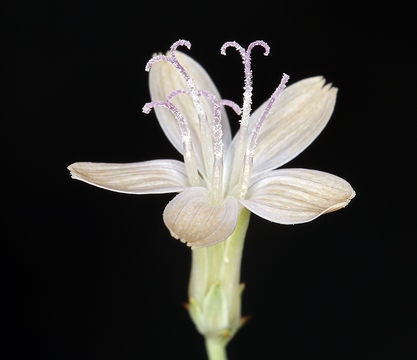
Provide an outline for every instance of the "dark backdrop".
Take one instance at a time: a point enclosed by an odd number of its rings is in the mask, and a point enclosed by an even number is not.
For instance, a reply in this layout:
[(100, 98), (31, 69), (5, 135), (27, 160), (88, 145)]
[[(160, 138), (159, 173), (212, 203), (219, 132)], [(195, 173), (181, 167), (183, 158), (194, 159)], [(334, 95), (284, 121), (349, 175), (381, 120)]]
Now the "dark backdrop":
[[(142, 115), (141, 106), (150, 99), (144, 65), (154, 52), (167, 50), (172, 42), (180, 38), (192, 41), (191, 56), (205, 66), (225, 98), (241, 102), (243, 81), (241, 61), (236, 53), (223, 58), (218, 52), (224, 41), (235, 40), (245, 46), (253, 40), (262, 39), (271, 45), (271, 55), (266, 58), (254, 52), (254, 109), (272, 93), (283, 71), (291, 75), (291, 83), (308, 76), (322, 75), (340, 89), (336, 108), (328, 126), (313, 144), (285, 167), (305, 167), (329, 172), (348, 179), (358, 194), (347, 208), (299, 226), (277, 225), (252, 215), (243, 261), (242, 279), (247, 285), (243, 297), (243, 313), (253, 317), (229, 345), (230, 359), (309, 359), (416, 359), (416, 236), (413, 222), (416, 183), (413, 123), (415, 119), (415, 61), (410, 53), (416, 39), (409, 8), (384, 6), (367, 9), (344, 5), (311, 4), (306, 6), (258, 1), (244, 5), (204, 3), (114, 2), (71, 1), (44, 5), (34, 2), (16, 9), (16, 98), (9, 103), (10, 126), (3, 131), (6, 149), (5, 196), (12, 200), (7, 203), (7, 249), (3, 264), (2, 307), (7, 311), (5, 359), (205, 359), (203, 344), (181, 304), (186, 300), (191, 251), (170, 236), (162, 221), (162, 210), (173, 195), (130, 196), (105, 191), (70, 179), (66, 166), (75, 161), (129, 162), (163, 158), (180, 158), (161, 131), (154, 115)], [(231, 114), (234, 130), (239, 119)]]

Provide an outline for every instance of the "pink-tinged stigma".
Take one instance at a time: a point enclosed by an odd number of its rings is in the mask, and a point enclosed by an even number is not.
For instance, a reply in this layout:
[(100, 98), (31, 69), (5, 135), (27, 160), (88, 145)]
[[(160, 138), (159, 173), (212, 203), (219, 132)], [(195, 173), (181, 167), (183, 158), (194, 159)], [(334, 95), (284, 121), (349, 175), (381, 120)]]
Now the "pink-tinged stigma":
[(197, 93), (197, 89), (194, 82), (190, 76), (184, 68), (179, 62), (176, 57), (175, 54), (176, 49), (180, 46), (185, 46), (189, 49), (191, 49), (191, 44), (189, 41), (180, 39), (172, 44), (170, 48), (170, 56), (158, 55), (150, 59), (145, 66), (145, 70), (149, 71), (153, 64), (160, 61), (165, 61), (173, 65), (180, 73), (183, 77), (190, 91), (192, 100), (197, 111), (199, 117), (203, 117), (205, 115), (198, 97)]
[[(214, 108), (213, 115), (214, 120), (212, 124), (213, 142), (213, 146), (214, 154), (215, 158), (223, 158), (223, 132), (221, 124), (221, 105), (229, 106), (236, 114), (240, 115), (241, 111), (240, 107), (234, 102), (230, 100), (226, 99), (219, 100), (215, 95), (205, 90), (198, 90), (197, 93), (198, 96), (203, 96), (210, 100), (213, 104)], [(169, 101), (177, 95), (182, 94), (190, 95), (190, 91), (182, 89), (177, 89), (169, 94), (167, 97), (167, 101)]]
[(262, 40), (258, 40), (251, 43), (246, 51), (240, 44), (234, 41), (226, 42), (221, 48), (221, 54), (226, 56), (226, 49), (229, 47), (234, 47), (241, 55), (244, 67), (244, 74), (245, 78), (244, 82), (243, 107), (241, 122), (240, 120), (242, 126), (247, 126), (251, 111), (252, 97), (252, 89), (253, 91), (252, 82), (251, 56), (252, 49), (256, 46), (261, 46), (265, 48), (264, 55), (266, 56), (269, 54), (270, 48), (268, 44)]
[(256, 123), (255, 127), (252, 131), (250, 141), (248, 145), (248, 149), (247, 151), (249, 155), (253, 157), (255, 152), (257, 138), (264, 123), (269, 114), (273, 104), (276, 100), (281, 94), (286, 87), (286, 83), (290, 80), (288, 75), (284, 73), (280, 82), (280, 83), (274, 92), (269, 100), (267, 105), (263, 113)]
[(240, 109), (239, 105), (232, 101), (227, 99), (222, 99), (221, 102), (222, 105), (230, 107), (237, 115), (241, 115), (241, 107)]
[(146, 103), (143, 107), (142, 111), (147, 114), (155, 107), (159, 106), (167, 109), (171, 111), (176, 119), (178, 123), (181, 135), (181, 137), (184, 149), (184, 163), (186, 168), (187, 176), (189, 180), (191, 186), (200, 186), (200, 178), (196, 164), (193, 146), (191, 140), (191, 136), (190, 129), (188, 125), (186, 120), (179, 110), (168, 100), (164, 101), (154, 101)]
[[(223, 133), (221, 121), (221, 106), (224, 105), (230, 106), (239, 116), (240, 112), (240, 107), (232, 101), (226, 99), (220, 100), (213, 94), (204, 90), (198, 90), (198, 96), (203, 96), (212, 102), (214, 107), (213, 111), (212, 132), (212, 145), (214, 158), (213, 159), (213, 166), (210, 179), (207, 180), (211, 190), (210, 194), (212, 195), (211, 199), (213, 202), (217, 202), (221, 200), (223, 175), (223, 156), (224, 152), (223, 145)], [(189, 90), (179, 89), (170, 93), (167, 97), (167, 101), (169, 101), (174, 97), (181, 94), (191, 95)]]
[[(256, 119), (250, 119), (252, 107), (252, 79), (251, 54), (255, 46), (263, 47), (265, 56), (269, 54), (270, 48), (266, 42), (259, 40), (253, 42), (245, 49), (235, 41), (227, 42), (221, 47), (221, 54), (225, 56), (227, 48), (233, 47), (240, 53), (244, 67), (244, 88), (242, 108), (231, 100), (219, 99), (213, 94), (203, 89), (198, 89), (190, 75), (180, 63), (177, 58), (175, 53), (178, 47), (183, 46), (191, 49), (191, 43), (186, 40), (179, 40), (171, 45), (168, 55), (158, 55), (149, 60), (144, 68), (148, 72), (156, 62), (164, 61), (172, 65), (185, 81), (186, 89), (179, 89), (169, 93), (164, 101), (153, 101), (144, 105), (143, 112), (148, 113), (155, 107), (160, 106), (169, 110), (177, 121), (184, 150), (184, 162), (190, 186), (200, 186), (201, 181), (205, 182), (209, 190), (210, 200), (213, 204), (221, 203), (225, 195), (232, 193), (244, 200), (250, 183), (257, 141), (264, 123), (270, 114), (273, 104), (285, 89), (289, 76), (284, 73), (280, 83), (270, 98), (262, 114), (251, 127), (252, 131), (249, 135), (249, 120), (254, 123)], [(236, 140), (231, 147), (233, 162), (227, 177), (223, 180), (223, 166), (224, 154), (223, 131), (221, 119), (222, 106), (229, 106), (239, 115), (241, 115), (239, 132)], [(191, 128), (186, 118), (171, 101), (175, 97), (182, 94), (190, 96), (195, 109), (197, 113), (199, 129)], [(202, 161), (199, 170), (196, 165), (196, 154), (194, 150), (201, 150)], [(211, 102), (213, 106), (212, 111), (208, 110)], [(205, 98), (208, 102), (202, 102), (201, 98)], [(195, 139), (198, 143), (192, 144)]]
[(253, 161), (256, 149), (257, 139), (260, 133), (262, 127), (269, 114), (272, 107), (277, 98), (281, 95), (285, 88), (286, 84), (289, 79), (288, 75), (284, 73), (280, 82), (280, 83), (270, 98), (264, 111), (261, 116), (257, 121), (254, 128), (251, 133), (249, 142), (247, 146), (246, 153), (244, 157), (243, 166), (243, 170), (240, 177), (239, 182), (239, 196), (242, 200), (245, 197), (248, 189), (253, 166)]
[(236, 146), (235, 149), (231, 174), (228, 180), (228, 186), (230, 190), (232, 188), (238, 183), (242, 177), (242, 172), (245, 168), (241, 166), (245, 161), (245, 156), (248, 143), (248, 123), (250, 118), (252, 103), (252, 80), (251, 57), (252, 50), (256, 46), (262, 46), (264, 49), (264, 55), (267, 56), (269, 54), (270, 48), (268, 44), (260, 39), (251, 43), (246, 50), (241, 45), (234, 41), (227, 42), (223, 44), (220, 51), (222, 55), (226, 55), (226, 49), (229, 47), (233, 47), (240, 53), (244, 67), (244, 90), (243, 97), (242, 114), (240, 122), (240, 128)]
[(202, 152), (205, 171), (208, 177), (211, 177), (212, 168), (213, 160), (214, 162), (211, 137), (210, 124), (205, 113), (201, 102), (199, 98), (198, 90), (192, 78), (182, 65), (179, 62), (175, 54), (175, 52), (179, 46), (185, 46), (189, 49), (191, 48), (191, 44), (189, 41), (181, 39), (172, 44), (170, 51), (170, 56), (160, 55), (156, 56), (149, 60), (145, 67), (148, 72), (153, 64), (160, 61), (165, 61), (174, 66), (179, 72), (184, 79), (187, 87), (190, 92), (191, 98), (198, 117), (200, 130), (200, 139), (202, 144), (201, 148)]

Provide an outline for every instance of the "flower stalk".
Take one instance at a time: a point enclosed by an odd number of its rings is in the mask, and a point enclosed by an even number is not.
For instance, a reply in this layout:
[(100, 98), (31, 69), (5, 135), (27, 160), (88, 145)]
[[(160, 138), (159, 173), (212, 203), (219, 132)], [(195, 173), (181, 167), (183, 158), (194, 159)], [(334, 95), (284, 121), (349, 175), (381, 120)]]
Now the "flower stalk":
[(247, 209), (243, 208), (240, 213), (237, 225), (231, 236), (226, 240), (216, 245), (192, 250), (192, 263), (189, 287), (189, 313), (199, 332), (205, 337), (207, 352), (210, 360), (226, 359), (225, 347), (243, 323), (241, 316), (241, 297), (243, 286), (240, 282), (240, 275), (241, 263), (244, 241), (250, 218), (250, 213)]
[(205, 344), (208, 357), (209, 360), (227, 360), (227, 356), (225, 346), (222, 342), (220, 342), (216, 339), (215, 338), (207, 337), (205, 340)]

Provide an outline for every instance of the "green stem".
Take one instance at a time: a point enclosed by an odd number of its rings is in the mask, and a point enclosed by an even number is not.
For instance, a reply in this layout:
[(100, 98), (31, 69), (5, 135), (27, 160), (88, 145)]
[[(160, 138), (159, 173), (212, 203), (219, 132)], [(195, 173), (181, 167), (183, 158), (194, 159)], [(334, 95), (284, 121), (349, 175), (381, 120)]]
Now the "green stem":
[(211, 337), (206, 337), (205, 339), (205, 343), (208, 356), (208, 360), (227, 360), (226, 350), (225, 348), (226, 346), (224, 342), (222, 342), (215, 338)]

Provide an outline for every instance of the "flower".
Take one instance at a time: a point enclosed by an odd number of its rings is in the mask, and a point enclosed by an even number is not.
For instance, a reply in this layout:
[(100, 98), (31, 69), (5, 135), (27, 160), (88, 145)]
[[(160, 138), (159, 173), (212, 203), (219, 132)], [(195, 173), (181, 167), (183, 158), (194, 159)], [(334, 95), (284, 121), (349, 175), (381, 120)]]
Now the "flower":
[[(176, 50), (180, 46), (192, 47), (188, 41), (177, 40), (166, 55), (156, 55), (146, 64), (146, 70), (150, 72), (149, 84), (152, 101), (143, 106), (143, 112), (148, 113), (154, 108), (161, 127), (172, 144), (183, 155), (184, 161), (170, 160), (155, 160), (125, 164), (78, 162), (68, 166), (73, 178), (113, 191), (135, 194), (168, 193), (178, 193), (167, 205), (163, 213), (163, 219), (172, 236), (181, 240), (194, 249), (214, 245), (227, 239), (234, 232), (241, 209), (245, 207), (253, 213), (270, 221), (282, 224), (294, 224), (308, 222), (323, 214), (343, 208), (356, 194), (348, 182), (337, 176), (321, 171), (305, 169), (277, 169), (301, 153), (322, 131), (333, 112), (337, 91), (320, 76), (305, 79), (285, 88), (289, 77), (285, 73), (270, 99), (251, 114), (252, 79), (251, 52), (255, 46), (263, 47), (265, 56), (269, 54), (269, 46), (263, 41), (252, 42), (246, 50), (236, 42), (226, 42), (220, 51), (225, 56), (227, 48), (232, 47), (239, 52), (244, 64), (244, 91), (242, 108), (230, 100), (222, 100), (213, 82), (204, 69), (190, 57)], [(239, 130), (233, 139), (224, 106), (228, 106), (241, 116)]]

